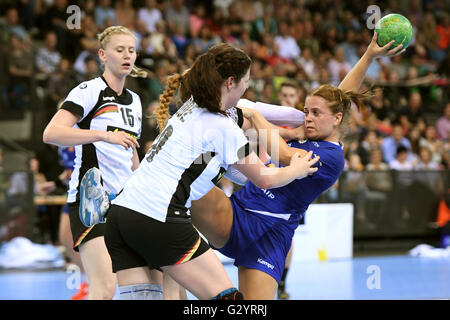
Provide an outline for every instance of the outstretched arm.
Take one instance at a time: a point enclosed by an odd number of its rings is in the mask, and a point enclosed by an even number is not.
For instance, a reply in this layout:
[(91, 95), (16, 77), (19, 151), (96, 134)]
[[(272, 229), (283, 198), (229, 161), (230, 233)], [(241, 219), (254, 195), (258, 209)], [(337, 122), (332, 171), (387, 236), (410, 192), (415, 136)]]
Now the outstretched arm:
[(341, 90), (348, 91), (358, 91), (361, 85), (365, 75), (370, 65), (375, 58), (383, 56), (391, 56), (403, 53), (405, 49), (399, 50), (403, 47), (400, 45), (390, 50), (389, 51), (390, 46), (394, 43), (394, 40), (388, 43), (382, 47), (378, 46), (377, 41), (377, 33), (375, 32), (369, 45), (366, 51), (360, 59), (338, 86)]

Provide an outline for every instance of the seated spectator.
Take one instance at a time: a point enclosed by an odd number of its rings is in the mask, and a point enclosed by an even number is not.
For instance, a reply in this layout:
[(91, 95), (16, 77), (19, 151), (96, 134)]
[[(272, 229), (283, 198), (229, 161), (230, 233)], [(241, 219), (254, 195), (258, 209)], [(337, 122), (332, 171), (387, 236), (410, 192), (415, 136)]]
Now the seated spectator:
[(295, 60), (299, 58), (301, 51), (297, 43), (293, 37), (289, 33), (289, 26), (287, 22), (281, 21), (278, 26), (279, 28), (278, 33), (279, 34), (275, 36), (274, 41), (279, 47), (279, 56), (284, 59)]
[(431, 150), (426, 147), (421, 147), (419, 151), (419, 157), (417, 165), (415, 167), (416, 170), (440, 170), (441, 168), (439, 163), (435, 161), (432, 160), (432, 154)]
[(436, 124), (436, 128), (438, 133), (440, 137), (443, 141), (447, 141), (449, 140), (450, 130), (450, 102), (447, 102), (446, 106), (445, 106), (443, 114), (438, 120)]
[(116, 14), (117, 22), (119, 25), (124, 26), (130, 29), (132, 29), (136, 19), (136, 11), (133, 7), (133, 0), (118, 0), (116, 1), (115, 10)]
[(431, 154), (431, 160), (435, 162), (440, 163), (442, 159), (441, 151), (442, 151), (443, 144), (442, 140), (438, 139), (437, 132), (436, 134), (436, 129), (433, 124), (432, 126), (431, 124), (426, 126), (425, 132), (423, 137), (421, 137), (419, 141), (419, 145), (420, 147), (424, 147), (430, 150)]
[(6, 58), (9, 76), (8, 97), (7, 101), (5, 101), (10, 111), (18, 111), (22, 109), (30, 107), (30, 88), (33, 71), (33, 61), (34, 61), (32, 53), (26, 49), (22, 40), (13, 33), (10, 37), (10, 51)]
[(47, 77), (56, 71), (60, 62), (62, 57), (59, 51), (57, 50), (58, 40), (57, 36), (55, 32), (49, 31), (45, 36), (45, 46), (39, 49), (37, 53), (36, 60), (36, 64), (38, 71), (42, 73)]
[(194, 10), (190, 15), (190, 37), (193, 38), (198, 37), (200, 32), (202, 28), (206, 23), (206, 14), (204, 5), (201, 3), (199, 3), (195, 5)]
[(342, 80), (342, 75), (346, 75), (351, 69), (351, 65), (347, 62), (345, 60), (345, 52), (343, 48), (339, 46), (335, 49), (333, 58), (331, 58), (328, 64), (328, 69), (330, 73), (331, 79), (331, 83), (336, 86), (340, 83), (340, 80)]
[(420, 92), (414, 92), (409, 96), (408, 105), (402, 108), (398, 113), (398, 120), (402, 125), (405, 128), (409, 130), (411, 128), (415, 125), (421, 120), (423, 120), (422, 102), (422, 98)]
[(202, 53), (204, 52), (210, 47), (220, 42), (220, 38), (214, 36), (208, 26), (204, 25), (200, 30), (198, 36), (193, 38), (192, 41), (193, 44), (197, 55)]
[[(95, 20), (96, 24), (99, 28), (104, 29), (109, 23), (116, 25), (118, 24), (117, 16), (115, 11), (111, 6), (111, 1), (109, 0), (100, 0), (98, 5), (96, 6), (95, 11)], [(110, 20), (110, 21), (108, 24), (108, 20)]]
[(169, 32), (175, 32), (177, 26), (179, 27), (182, 34), (187, 35), (189, 34), (190, 20), (190, 14), (188, 9), (184, 3), (184, 0), (171, 0), (165, 11), (165, 19), (168, 24), (168, 28)]
[(408, 160), (408, 150), (405, 146), (401, 145), (397, 147), (396, 158), (390, 162), (389, 163), (389, 167), (394, 170), (401, 171), (408, 171), (413, 170), (415, 166), (415, 162), (411, 160)]
[(138, 11), (137, 18), (145, 24), (147, 31), (147, 32), (151, 33), (156, 32), (156, 23), (161, 20), (163, 19), (161, 11), (157, 8), (157, 1), (155, 0), (145, 0), (145, 6), (139, 9)]
[(6, 12), (6, 30), (9, 35), (13, 35), (17, 36), (21, 40), (25, 39), (28, 35), (28, 33), (24, 27), (19, 23), (19, 15), (17, 9), (13, 7), (10, 7)]
[(397, 151), (397, 147), (402, 146), (407, 149), (408, 153), (407, 154), (409, 160), (413, 160), (413, 156), (411, 152), (411, 146), (409, 141), (404, 135), (402, 126), (398, 123), (394, 123), (392, 130), (392, 136), (389, 136), (383, 139), (381, 147), (382, 148), (384, 161), (389, 164), (396, 159)]
[(251, 34), (251, 39), (261, 43), (265, 34), (269, 33), (275, 35), (277, 31), (277, 25), (276, 21), (273, 17), (273, 11), (272, 7), (265, 7), (263, 16), (258, 18), (252, 22)]

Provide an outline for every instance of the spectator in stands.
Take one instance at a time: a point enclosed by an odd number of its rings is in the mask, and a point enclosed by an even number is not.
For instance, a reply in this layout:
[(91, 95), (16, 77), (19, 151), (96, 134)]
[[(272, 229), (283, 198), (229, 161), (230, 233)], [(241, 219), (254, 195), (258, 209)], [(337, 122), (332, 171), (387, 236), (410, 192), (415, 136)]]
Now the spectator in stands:
[(30, 87), (33, 74), (33, 56), (31, 52), (25, 49), (23, 42), (17, 35), (13, 34), (10, 37), (10, 51), (6, 58), (9, 73), (8, 104), (10, 111), (14, 110), (17, 111), (30, 106)]
[(108, 24), (108, 19), (113, 25), (117, 25), (118, 23), (116, 12), (111, 6), (111, 1), (109, 0), (100, 0), (98, 5), (96, 6), (95, 11), (95, 21), (97, 26), (101, 29), (105, 28)]
[(133, 29), (134, 23), (135, 25), (136, 15), (136, 11), (133, 6), (133, 0), (117, 0), (116, 2), (115, 9), (117, 21), (118, 24), (126, 27), (130, 29)]
[(408, 130), (418, 123), (419, 121), (423, 121), (422, 100), (422, 95), (418, 92), (412, 92), (409, 97), (408, 104), (407, 106), (402, 108), (398, 113), (398, 121), (402, 124), (403, 128)]
[(431, 160), (435, 162), (440, 163), (442, 160), (442, 155), (441, 155), (443, 144), (442, 140), (439, 139), (437, 135), (435, 126), (431, 124), (430, 124), (426, 126), (426, 128), (423, 137), (421, 137), (419, 141), (419, 145), (420, 147), (424, 147), (430, 150), (431, 154)]
[(158, 21), (162, 20), (163, 17), (161, 12), (157, 6), (157, 1), (155, 0), (146, 0), (145, 2), (145, 6), (139, 9), (138, 11), (137, 18), (143, 22), (145, 23), (146, 28), (149, 33), (152, 33), (156, 32), (156, 25)]
[(262, 43), (264, 35), (268, 33), (274, 35), (277, 33), (277, 23), (273, 16), (273, 10), (272, 6), (265, 7), (263, 16), (258, 18), (252, 22), (251, 29), (251, 39), (256, 41)]
[(436, 127), (438, 133), (440, 137), (443, 141), (447, 141), (449, 140), (450, 130), (450, 102), (447, 102), (444, 109), (443, 115), (437, 120)]
[(182, 33), (182, 34), (187, 35), (189, 34), (190, 22), (189, 17), (190, 19), (190, 14), (188, 9), (184, 3), (184, 0), (171, 0), (169, 5), (166, 8), (165, 13), (165, 17), (168, 24), (168, 31), (172, 33), (175, 32), (177, 25)]
[(294, 38), (289, 34), (289, 24), (285, 21), (281, 21), (278, 25), (278, 35), (275, 36), (274, 41), (279, 47), (279, 56), (285, 59), (288, 59), (293, 61), (298, 59), (300, 56), (301, 50)]
[(36, 65), (39, 71), (47, 77), (56, 71), (60, 62), (62, 57), (60, 52), (57, 50), (58, 40), (57, 35), (54, 31), (49, 31), (45, 36), (45, 46), (39, 49), (36, 56)]
[(345, 60), (345, 50), (339, 46), (334, 49), (334, 56), (330, 59), (328, 64), (328, 68), (331, 78), (331, 84), (335, 86), (339, 84), (342, 79), (342, 75), (346, 75), (350, 71), (351, 67), (350, 63)]
[(201, 3), (197, 3), (194, 8), (193, 12), (190, 15), (190, 30), (189, 34), (191, 38), (194, 38), (198, 36), (202, 28), (202, 27), (206, 25), (206, 15), (205, 6)]
[(16, 35), (19, 39), (23, 40), (24, 38), (28, 36), (28, 32), (26, 30), (19, 22), (19, 17), (17, 9), (13, 7), (10, 7), (6, 12), (6, 29), (9, 35)]
[(402, 146), (409, 152), (407, 158), (412, 159), (411, 148), (410, 142), (404, 135), (402, 126), (398, 123), (394, 123), (392, 130), (392, 136), (389, 136), (383, 139), (381, 147), (382, 147), (384, 161), (389, 164), (396, 159), (397, 152), (397, 147)]
[(432, 160), (432, 153), (430, 149), (424, 146), (421, 146), (419, 150), (419, 157), (417, 165), (415, 167), (416, 170), (440, 170), (441, 168), (439, 162), (437, 162)]
[(408, 160), (408, 150), (405, 146), (401, 145), (400, 144), (397, 148), (396, 153), (396, 158), (393, 160), (389, 162), (389, 167), (394, 170), (403, 171), (408, 171), (413, 170), (415, 166), (415, 162), (412, 160)]

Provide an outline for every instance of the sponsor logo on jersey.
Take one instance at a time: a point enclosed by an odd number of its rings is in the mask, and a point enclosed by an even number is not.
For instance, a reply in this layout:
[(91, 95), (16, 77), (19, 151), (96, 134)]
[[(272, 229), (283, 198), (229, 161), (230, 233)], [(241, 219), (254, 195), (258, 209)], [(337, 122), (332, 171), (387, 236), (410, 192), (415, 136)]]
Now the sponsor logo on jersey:
[(266, 261), (260, 258), (258, 258), (257, 262), (263, 265), (264, 265), (269, 268), (273, 270), (274, 269), (274, 265), (273, 265)]
[(132, 137), (136, 139), (137, 139), (138, 134), (136, 133), (125, 129), (112, 126), (107, 126), (107, 131), (115, 132), (122, 131), (126, 133)]
[(87, 86), (87, 84), (85, 83), (83, 83), (79, 85), (80, 90), (81, 89), (85, 89)]
[(271, 199), (275, 199), (275, 196), (270, 190), (266, 189), (261, 189), (261, 190), (267, 197)]
[(103, 97), (103, 101), (114, 101), (115, 99), (116, 98), (112, 96), (110, 97)]

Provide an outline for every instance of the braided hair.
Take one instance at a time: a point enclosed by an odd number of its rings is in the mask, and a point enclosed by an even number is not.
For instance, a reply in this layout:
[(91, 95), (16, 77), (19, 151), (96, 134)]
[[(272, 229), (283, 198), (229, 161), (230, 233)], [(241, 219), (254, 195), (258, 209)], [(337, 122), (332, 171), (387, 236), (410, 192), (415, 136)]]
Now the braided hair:
[(168, 83), (166, 88), (160, 97), (160, 105), (156, 112), (158, 124), (161, 131), (164, 126), (166, 121), (169, 117), (169, 104), (179, 87), (179, 93), (182, 103), (186, 101), (192, 96), (199, 107), (205, 108), (211, 112), (222, 113), (221, 108), (221, 87), (227, 78), (232, 77), (236, 83), (240, 82), (250, 68), (251, 60), (245, 52), (226, 43), (222, 43), (211, 47), (204, 53), (197, 58), (190, 69), (186, 70), (182, 75), (178, 74), (173, 75), (168, 78)]

